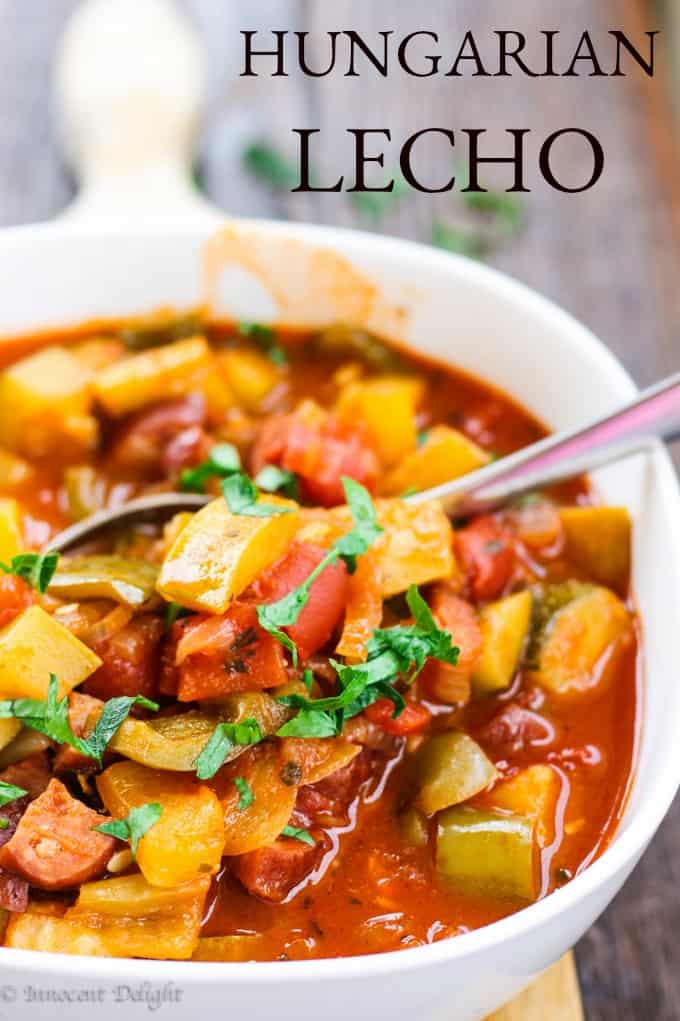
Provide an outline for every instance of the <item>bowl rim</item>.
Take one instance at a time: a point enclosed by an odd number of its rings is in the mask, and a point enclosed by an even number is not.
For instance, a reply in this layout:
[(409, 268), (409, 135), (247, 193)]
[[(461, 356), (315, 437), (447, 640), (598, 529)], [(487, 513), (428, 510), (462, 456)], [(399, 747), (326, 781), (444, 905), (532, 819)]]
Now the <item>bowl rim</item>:
[[(565, 886), (524, 909), (481, 928), (430, 944), (381, 953), (309, 960), (261, 962), (211, 962), (98, 957), (0, 948), (0, 967), (44, 977), (67, 973), (72, 981), (76, 972), (89, 979), (121, 979), (182, 983), (188, 987), (208, 981), (228, 982), (233, 985), (272, 984), (303, 984), (341, 979), (386, 977), (396, 971), (412, 973), (442, 963), (483, 954), (504, 943), (522, 937), (577, 907), (635, 864), (665, 816), (680, 785), (680, 741), (668, 749), (666, 764), (656, 779), (655, 796), (637, 805), (631, 824), (617, 834), (601, 856)], [(382, 250), (390, 261), (406, 261), (453, 273), (458, 284), (474, 283), (476, 287), (506, 299), (566, 337), (578, 357), (598, 363), (623, 401), (638, 389), (618, 359), (591, 330), (556, 303), (506, 273), (457, 254), (445, 252), (414, 241), (340, 227), (282, 221), (225, 217), (223, 227), (231, 223), (339, 249), (345, 255), (370, 249)], [(111, 224), (75, 225), (57, 222), (5, 228), (0, 233), (0, 248), (24, 247), (45, 240), (85, 240), (92, 244), (99, 239), (126, 238), (191, 237), (202, 241), (215, 231), (205, 224), (172, 226)], [(666, 501), (680, 505), (680, 486), (667, 449), (657, 440), (650, 454)], [(680, 530), (675, 536), (674, 558), (680, 564)], [(636, 758), (645, 742), (644, 720)], [(629, 814), (625, 807), (620, 825)]]

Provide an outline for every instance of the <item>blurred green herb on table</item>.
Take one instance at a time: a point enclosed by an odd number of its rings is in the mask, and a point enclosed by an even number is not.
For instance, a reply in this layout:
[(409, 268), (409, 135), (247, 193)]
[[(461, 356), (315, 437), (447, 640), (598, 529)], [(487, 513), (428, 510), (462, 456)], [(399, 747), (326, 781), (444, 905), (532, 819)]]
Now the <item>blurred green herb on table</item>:
[[(489, 190), (460, 193), (459, 210), (467, 214), (463, 222), (434, 219), (430, 229), (430, 241), (434, 246), (481, 260), (488, 258), (499, 248), (519, 234), (525, 223), (525, 207), (518, 196), (504, 192)], [(286, 156), (268, 142), (260, 141), (249, 144), (244, 150), (242, 156), (245, 169), (264, 185), (275, 191), (290, 190), (298, 181), (297, 169)], [(411, 194), (408, 185), (400, 174), (395, 173), (393, 190), (388, 192), (349, 192), (349, 198), (359, 215), (377, 225)]]

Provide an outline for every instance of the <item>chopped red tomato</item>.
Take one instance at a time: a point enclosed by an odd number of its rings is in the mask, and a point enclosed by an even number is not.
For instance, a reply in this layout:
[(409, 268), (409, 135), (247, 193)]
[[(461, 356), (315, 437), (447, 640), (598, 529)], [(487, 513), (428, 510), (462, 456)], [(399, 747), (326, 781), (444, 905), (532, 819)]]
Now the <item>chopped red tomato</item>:
[(477, 602), (494, 599), (500, 595), (510, 579), (515, 565), (514, 553), (509, 537), (502, 527), (493, 517), (486, 516), (478, 518), (455, 534), (455, 551), (466, 575), (472, 595)]
[(394, 708), (394, 702), (386, 697), (380, 699), (368, 706), (364, 712), (369, 721), (378, 725), (388, 733), (397, 736), (403, 736), (421, 731), (426, 728), (431, 718), (431, 714), (426, 707), (415, 703), (408, 703), (397, 718), (393, 718)]
[[(234, 602), (225, 615), (219, 617), (198, 615), (176, 624), (171, 635), (170, 649), (175, 642), (174, 666), (176, 671), (177, 699), (182, 702), (214, 698), (233, 693), (275, 687), (287, 681), (286, 664), (282, 645), (258, 625), (256, 606), (250, 604)], [(170, 686), (167, 671), (162, 688), (166, 692)]]
[(25, 581), (17, 576), (0, 573), (0, 629), (8, 624), (25, 609), (32, 605), (35, 601), (35, 593)]
[(458, 596), (450, 582), (441, 582), (432, 587), (429, 601), (432, 612), (439, 626), (451, 634), (452, 644), (460, 649), (456, 665), (433, 660), (428, 661), (420, 674), (419, 683), (428, 696), (448, 704), (466, 703), (469, 699), (471, 675), (482, 650), (482, 637), (477, 615), (470, 603)]
[[(325, 568), (311, 586), (308, 600), (294, 625), (284, 629), (296, 645), (301, 659), (306, 659), (329, 641), (344, 612), (348, 594), (348, 574), (343, 562), (335, 562)], [(304, 582), (325, 556), (327, 550), (309, 543), (293, 543), (286, 555), (261, 576), (252, 588), (255, 601), (266, 603), (276, 602)]]
[(142, 695), (153, 698), (157, 690), (158, 668), (158, 648), (163, 632), (163, 624), (159, 618), (151, 614), (138, 616), (111, 637), (92, 644), (93, 649), (102, 660), (102, 665), (82, 686), (82, 691), (95, 698), (106, 700), (112, 697)]
[(265, 423), (253, 450), (252, 465), (255, 473), (266, 464), (275, 464), (295, 473), (299, 477), (303, 498), (323, 506), (335, 506), (344, 502), (344, 492), (341, 480), (343, 476), (351, 477), (373, 492), (378, 477), (379, 465), (377, 457), (359, 429), (341, 423), (330, 414), (319, 421), (307, 421), (295, 414), (275, 416)]

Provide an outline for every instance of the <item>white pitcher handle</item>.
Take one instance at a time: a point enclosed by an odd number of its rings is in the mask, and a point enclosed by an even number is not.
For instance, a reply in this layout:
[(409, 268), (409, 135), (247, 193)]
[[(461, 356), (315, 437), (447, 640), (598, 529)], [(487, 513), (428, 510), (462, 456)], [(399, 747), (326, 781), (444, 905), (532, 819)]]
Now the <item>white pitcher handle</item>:
[(55, 113), (64, 151), (79, 181), (80, 191), (61, 219), (76, 226), (120, 226), (164, 224), (217, 226), (225, 216), (201, 196), (191, 180), (192, 159), (204, 96), (204, 52), (193, 28), (171, 0), (84, 0), (70, 18), (59, 45), (55, 68)]

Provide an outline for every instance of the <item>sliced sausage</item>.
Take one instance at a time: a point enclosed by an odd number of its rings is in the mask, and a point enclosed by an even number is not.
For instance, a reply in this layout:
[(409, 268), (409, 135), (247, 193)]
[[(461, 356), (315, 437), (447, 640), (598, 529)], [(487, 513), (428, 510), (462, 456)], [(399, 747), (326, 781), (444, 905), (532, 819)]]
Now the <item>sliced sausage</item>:
[(341, 826), (347, 824), (351, 805), (357, 796), (362, 785), (372, 773), (373, 757), (370, 751), (364, 750), (345, 766), (315, 784), (300, 787), (295, 808), (296, 812), (307, 824), (317, 822), (325, 826), (332, 825)]
[(300, 883), (317, 868), (323, 855), (330, 845), (328, 837), (322, 833), (315, 833), (315, 844), (312, 846), (295, 838), (281, 837), (270, 845), (239, 856), (233, 860), (233, 871), (249, 893), (265, 901), (276, 903), (280, 902)]
[(33, 885), (46, 890), (56, 890), (76, 886), (103, 873), (116, 845), (114, 838), (93, 830), (95, 826), (110, 820), (73, 798), (61, 782), (53, 778), (45, 791), (27, 807), (13, 835), (0, 851), (0, 867), (23, 877)]
[[(29, 799), (19, 799), (22, 801), (37, 798), (46, 788), (50, 782), (51, 776), (48, 758), (45, 752), (41, 752), (12, 764), (0, 772), (0, 780), (6, 783), (14, 785), (26, 790)], [(7, 814), (7, 805), (5, 810), (0, 810), (0, 814)], [(0, 831), (0, 843), (4, 843), (1, 838), (4, 831)]]
[(0, 870), (0, 908), (10, 912), (19, 913), (24, 912), (28, 905), (28, 899), (29, 883), (24, 879)]

